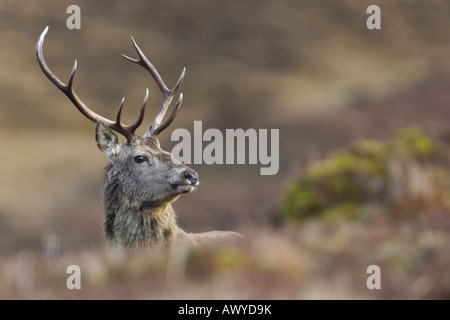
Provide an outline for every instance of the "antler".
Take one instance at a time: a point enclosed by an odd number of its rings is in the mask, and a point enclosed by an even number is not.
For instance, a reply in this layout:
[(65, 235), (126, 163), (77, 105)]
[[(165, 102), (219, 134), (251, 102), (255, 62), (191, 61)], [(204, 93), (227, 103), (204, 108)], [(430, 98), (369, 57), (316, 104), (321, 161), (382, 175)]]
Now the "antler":
[(132, 36), (131, 39), (139, 57), (139, 59), (134, 59), (123, 54), (121, 55), (126, 59), (145, 68), (151, 75), (154, 79), (163, 94), (163, 100), (157, 114), (154, 119), (152, 124), (143, 137), (156, 136), (171, 124), (175, 117), (181, 105), (183, 98), (183, 94), (180, 92), (179, 98), (170, 116), (161, 124), (162, 121), (166, 113), (168, 108), (172, 101), (175, 93), (181, 85), (184, 77), (186, 68), (184, 68), (176, 84), (173, 89), (168, 89), (157, 70), (147, 58), (137, 44)]
[(141, 124), (143, 120), (146, 104), (148, 100), (148, 90), (147, 88), (145, 96), (138, 119), (132, 125), (124, 125), (120, 120), (124, 101), (124, 97), (122, 100), (117, 113), (116, 121), (112, 121), (97, 114), (87, 107), (76, 94), (73, 88), (73, 82), (76, 70), (77, 70), (77, 61), (75, 60), (67, 85), (60, 81), (56, 76), (49, 68), (44, 58), (43, 51), (43, 47), (44, 39), (49, 27), (47, 26), (40, 36), (36, 46), (36, 53), (38, 62), (43, 72), (53, 84), (65, 94), (85, 117), (94, 122), (101, 121), (111, 129), (121, 134), (126, 137), (129, 142), (135, 135), (135, 131)]

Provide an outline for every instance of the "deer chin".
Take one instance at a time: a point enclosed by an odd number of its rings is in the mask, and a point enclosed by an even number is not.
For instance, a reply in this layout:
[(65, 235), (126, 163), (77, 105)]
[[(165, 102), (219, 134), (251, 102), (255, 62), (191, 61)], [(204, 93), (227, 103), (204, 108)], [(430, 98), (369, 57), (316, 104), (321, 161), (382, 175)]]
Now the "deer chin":
[(172, 183), (172, 187), (178, 194), (187, 193), (188, 193), (195, 190), (196, 189), (196, 185), (193, 185), (189, 183), (174, 183), (173, 185)]

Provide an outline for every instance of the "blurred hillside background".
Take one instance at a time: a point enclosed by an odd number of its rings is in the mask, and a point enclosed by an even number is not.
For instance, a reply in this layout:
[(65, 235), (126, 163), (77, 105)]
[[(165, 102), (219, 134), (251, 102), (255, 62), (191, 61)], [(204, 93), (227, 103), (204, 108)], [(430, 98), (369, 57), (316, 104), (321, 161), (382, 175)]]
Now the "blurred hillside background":
[[(0, 298), (387, 298), (450, 298), (449, 252), (450, 172), (448, 145), (450, 141), (450, 19), (450, 2), (443, 0), (426, 1), (304, 0), (254, 1), (111, 1), (1, 0), (0, 9)], [(171, 130), (184, 127), (192, 132), (194, 120), (203, 120), (203, 128), (280, 129), (280, 169), (276, 176), (260, 176), (259, 165), (191, 165), (200, 175), (201, 184), (197, 192), (183, 196), (174, 204), (180, 226), (188, 231), (235, 230), (245, 234), (249, 242), (242, 247), (215, 251), (180, 253), (176, 259), (166, 253), (144, 252), (113, 255), (107, 253), (102, 229), (103, 213), (100, 193), (106, 157), (95, 147), (94, 124), (82, 116), (64, 95), (55, 88), (42, 73), (35, 58), (35, 43), (46, 25), (50, 26), (43, 49), (49, 66), (62, 81), (66, 83), (75, 58), (79, 65), (74, 87), (81, 99), (102, 116), (113, 118), (122, 97), (126, 97), (123, 119), (128, 124), (136, 118), (147, 86), (150, 90), (150, 100), (141, 134), (150, 123), (162, 96), (148, 73), (120, 57), (121, 53), (136, 57), (130, 39), (131, 34), (171, 88), (184, 66), (187, 70), (182, 90), (185, 99), (176, 120), (161, 137), (162, 146), (170, 151), (175, 143), (170, 141)], [(83, 271), (83, 289), (75, 293), (65, 288), (65, 267), (77, 263)], [(383, 290), (367, 290), (365, 269), (372, 264), (381, 265)], [(380, 5), (382, 30), (366, 29), (367, 7), (372, 4)], [(67, 7), (73, 3), (81, 7), (81, 30), (66, 29)]]

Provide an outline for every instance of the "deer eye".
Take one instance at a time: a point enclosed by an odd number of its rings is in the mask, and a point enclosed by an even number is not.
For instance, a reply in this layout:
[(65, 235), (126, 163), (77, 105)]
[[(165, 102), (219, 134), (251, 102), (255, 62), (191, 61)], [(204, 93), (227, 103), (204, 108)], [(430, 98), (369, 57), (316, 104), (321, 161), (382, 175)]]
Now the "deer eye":
[(147, 160), (149, 159), (145, 156), (139, 155), (134, 157), (134, 161), (137, 163), (141, 163), (149, 161)]

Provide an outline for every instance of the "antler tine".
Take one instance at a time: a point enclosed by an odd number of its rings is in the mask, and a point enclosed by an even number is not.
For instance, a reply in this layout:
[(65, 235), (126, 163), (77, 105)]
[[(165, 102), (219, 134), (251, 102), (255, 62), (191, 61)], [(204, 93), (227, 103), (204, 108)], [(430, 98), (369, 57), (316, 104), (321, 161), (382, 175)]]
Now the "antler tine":
[(176, 84), (173, 89), (169, 91), (168, 95), (164, 95), (163, 101), (156, 115), (151, 127), (150, 126), (149, 131), (154, 131), (160, 126), (163, 119), (173, 99), (175, 92), (178, 90), (182, 83), (185, 74), (186, 68), (183, 68), (183, 70)]
[(123, 97), (119, 106), (118, 111), (116, 117), (116, 121), (112, 125), (108, 125), (110, 128), (120, 133), (126, 137), (129, 142), (135, 135), (135, 130), (140, 126), (142, 122), (144, 117), (146, 104), (148, 100), (148, 96), (149, 92), (147, 88), (145, 97), (143, 103), (141, 107), (139, 116), (137, 120), (133, 124), (129, 125), (124, 125), (121, 121), (121, 115), (125, 99)]
[(119, 106), (118, 111), (116, 116), (116, 120), (115, 124), (117, 124), (121, 123), (121, 117), (122, 109), (124, 104), (125, 98), (123, 97)]
[(36, 54), (39, 65), (44, 73), (50, 81), (70, 99), (75, 106), (85, 117), (94, 122), (102, 121), (106, 125), (113, 130), (125, 136), (129, 142), (134, 137), (136, 128), (142, 123), (145, 109), (145, 105), (148, 97), (148, 89), (147, 91), (146, 98), (140, 112), (138, 120), (130, 126), (123, 125), (120, 121), (121, 114), (124, 102), (124, 99), (122, 99), (115, 122), (108, 119), (94, 112), (84, 104), (74, 91), (73, 86), (74, 77), (77, 69), (77, 61), (75, 60), (67, 85), (64, 84), (49, 68), (45, 60), (43, 52), (43, 45), (45, 37), (49, 29), (48, 25), (41, 34), (36, 45)]
[[(156, 129), (147, 131), (147, 132), (152, 131), (150, 133), (151, 136), (158, 136), (159, 134), (160, 133), (171, 124), (175, 117), (181, 105), (183, 99), (183, 95), (184, 94), (180, 93), (179, 98), (170, 116), (159, 126)], [(147, 135), (147, 133), (143, 136), (146, 137)]]
[[(132, 42), (137, 53), (138, 53), (139, 59), (135, 59), (123, 54), (122, 55), (125, 59), (131, 62), (139, 65), (145, 68), (151, 75), (157, 84), (163, 94), (163, 100), (159, 109), (154, 119), (152, 124), (144, 136), (155, 136), (168, 126), (168, 124), (161, 129), (158, 127), (162, 127), (161, 123), (167, 111), (169, 106), (173, 100), (174, 94), (180, 87), (184, 78), (186, 68), (183, 68), (182, 72), (176, 84), (173, 89), (169, 89), (164, 82), (157, 70), (153, 65), (148, 59), (139, 47), (133, 37), (131, 37)], [(179, 108), (179, 104), (174, 110)], [(171, 116), (177, 114), (173, 112)], [(169, 123), (173, 121), (173, 117)]]
[(110, 120), (103, 117), (97, 114), (88, 108), (79, 98), (76, 94), (73, 89), (73, 81), (77, 67), (77, 61), (75, 60), (73, 68), (69, 78), (68, 84), (66, 85), (60, 80), (56, 76), (49, 68), (44, 58), (43, 51), (43, 45), (45, 36), (48, 30), (48, 25), (44, 30), (40, 36), (36, 46), (36, 53), (39, 64), (43, 72), (51, 82), (67, 96), (74, 104), (81, 113), (85, 116), (92, 121), (96, 122), (99, 120), (103, 121), (106, 125), (112, 125), (115, 123)]
[(150, 73), (155, 80), (157, 84), (161, 91), (165, 94), (170, 91), (162, 79), (157, 70), (144, 54), (135, 41), (133, 37), (131, 37), (131, 39), (135, 49), (137, 52), (139, 56), (139, 61), (138, 59), (134, 59), (126, 55), (122, 54), (123, 57), (133, 63), (140, 65), (150, 72)]
[(145, 110), (148, 99), (149, 94), (149, 90), (147, 87), (146, 92), (146, 93), (141, 107), (139, 116), (137, 120), (132, 124), (129, 126), (130, 130), (134, 133), (136, 129), (140, 126), (144, 118)]

